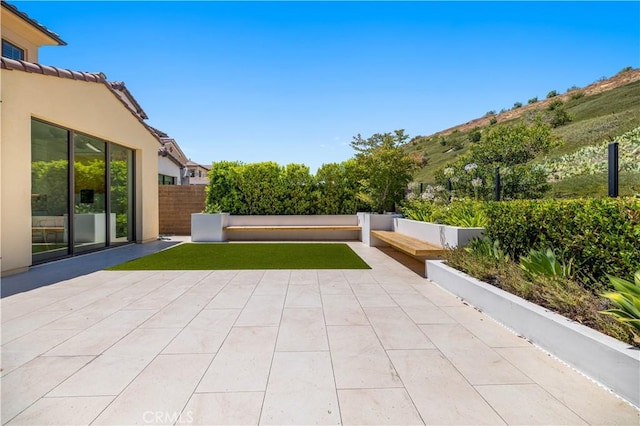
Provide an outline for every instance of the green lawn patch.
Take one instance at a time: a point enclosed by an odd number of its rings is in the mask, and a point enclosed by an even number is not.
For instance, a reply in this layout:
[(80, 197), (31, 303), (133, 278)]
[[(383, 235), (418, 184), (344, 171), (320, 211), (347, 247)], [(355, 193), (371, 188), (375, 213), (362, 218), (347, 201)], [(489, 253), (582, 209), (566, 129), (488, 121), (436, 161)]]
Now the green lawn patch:
[(347, 244), (341, 243), (185, 243), (151, 255), (108, 268), (108, 270), (240, 270), (263, 269), (371, 269)]

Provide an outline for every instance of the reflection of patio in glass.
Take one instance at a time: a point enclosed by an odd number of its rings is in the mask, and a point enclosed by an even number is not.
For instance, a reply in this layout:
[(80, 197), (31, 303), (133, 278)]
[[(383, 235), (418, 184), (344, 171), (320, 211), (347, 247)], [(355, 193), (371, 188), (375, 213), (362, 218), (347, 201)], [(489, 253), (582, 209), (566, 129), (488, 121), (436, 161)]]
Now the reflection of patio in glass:
[[(2, 423), (39, 424), (53, 419), (60, 424), (132, 424), (136, 423), (257, 424), (638, 424), (639, 411), (431, 282), (414, 273), (379, 250), (355, 241), (348, 245), (373, 268), (369, 270), (339, 270), (99, 271), (35, 290), (2, 299), (3, 360)], [(26, 274), (72, 268), (87, 261), (81, 257), (38, 267)], [(89, 255), (105, 259), (141, 244)]]
[[(35, 263), (54, 258), (134, 241), (132, 207), (133, 155), (131, 150), (96, 138), (36, 120), (32, 120), (32, 166), (32, 255)], [(73, 220), (73, 227), (69, 227), (69, 217)]]

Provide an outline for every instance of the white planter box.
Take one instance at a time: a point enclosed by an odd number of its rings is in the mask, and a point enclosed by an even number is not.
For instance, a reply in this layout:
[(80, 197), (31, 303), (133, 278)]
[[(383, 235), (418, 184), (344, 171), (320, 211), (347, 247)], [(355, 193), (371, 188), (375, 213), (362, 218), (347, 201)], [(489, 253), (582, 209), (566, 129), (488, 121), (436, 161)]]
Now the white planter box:
[(223, 229), (226, 224), (228, 213), (209, 214), (203, 213), (193, 213), (191, 216), (191, 240), (194, 242), (221, 242), (226, 240), (225, 233)]
[(433, 261), (427, 260), (428, 278), (541, 347), (600, 383), (640, 408), (640, 350), (541, 307), (472, 277), (446, 265), (441, 261)]
[(393, 230), (393, 221), (399, 215), (391, 214), (377, 214), (361, 212), (362, 213), (357, 213), (358, 223), (361, 227), (361, 241), (368, 246), (373, 247), (387, 244), (370, 235), (370, 231), (375, 230), (380, 230), (389, 231)]
[(432, 223), (400, 218), (395, 218), (393, 231), (409, 236), (437, 245), (444, 247), (453, 248), (460, 246), (465, 245), (475, 237), (481, 237), (485, 228), (468, 228)]

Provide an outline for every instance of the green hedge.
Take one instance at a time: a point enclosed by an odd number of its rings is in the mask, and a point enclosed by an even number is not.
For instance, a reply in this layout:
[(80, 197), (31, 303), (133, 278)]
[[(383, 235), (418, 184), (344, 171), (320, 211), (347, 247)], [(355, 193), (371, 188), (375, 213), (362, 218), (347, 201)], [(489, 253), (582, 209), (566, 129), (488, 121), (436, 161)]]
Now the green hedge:
[(531, 248), (541, 249), (551, 247), (566, 260), (573, 258), (575, 263), (575, 270), (589, 282), (607, 283), (606, 274), (621, 277), (631, 277), (636, 270), (640, 269), (640, 198), (604, 198), (600, 199), (555, 200), (522, 200), (489, 203), (486, 210), (490, 222), (486, 229), (487, 236), (500, 241), (503, 248), (515, 259), (528, 253)]

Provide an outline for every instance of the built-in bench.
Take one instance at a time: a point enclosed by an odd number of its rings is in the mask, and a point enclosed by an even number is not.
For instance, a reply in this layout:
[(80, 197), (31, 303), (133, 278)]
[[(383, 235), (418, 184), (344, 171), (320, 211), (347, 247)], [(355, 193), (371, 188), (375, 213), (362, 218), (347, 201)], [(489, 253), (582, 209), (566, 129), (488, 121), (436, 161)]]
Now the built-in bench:
[(445, 248), (415, 238), (398, 232), (378, 230), (370, 230), (371, 236), (372, 236), (380, 240), (401, 251), (418, 258), (425, 259), (428, 257), (436, 257), (440, 256), (445, 252)]
[(217, 214), (192, 214), (192, 242), (251, 241), (354, 241), (360, 240), (363, 227), (357, 215), (232, 215), (225, 213)]
[(361, 231), (361, 226), (353, 225), (270, 225), (266, 226), (262, 225), (233, 225), (222, 228), (226, 231)]

